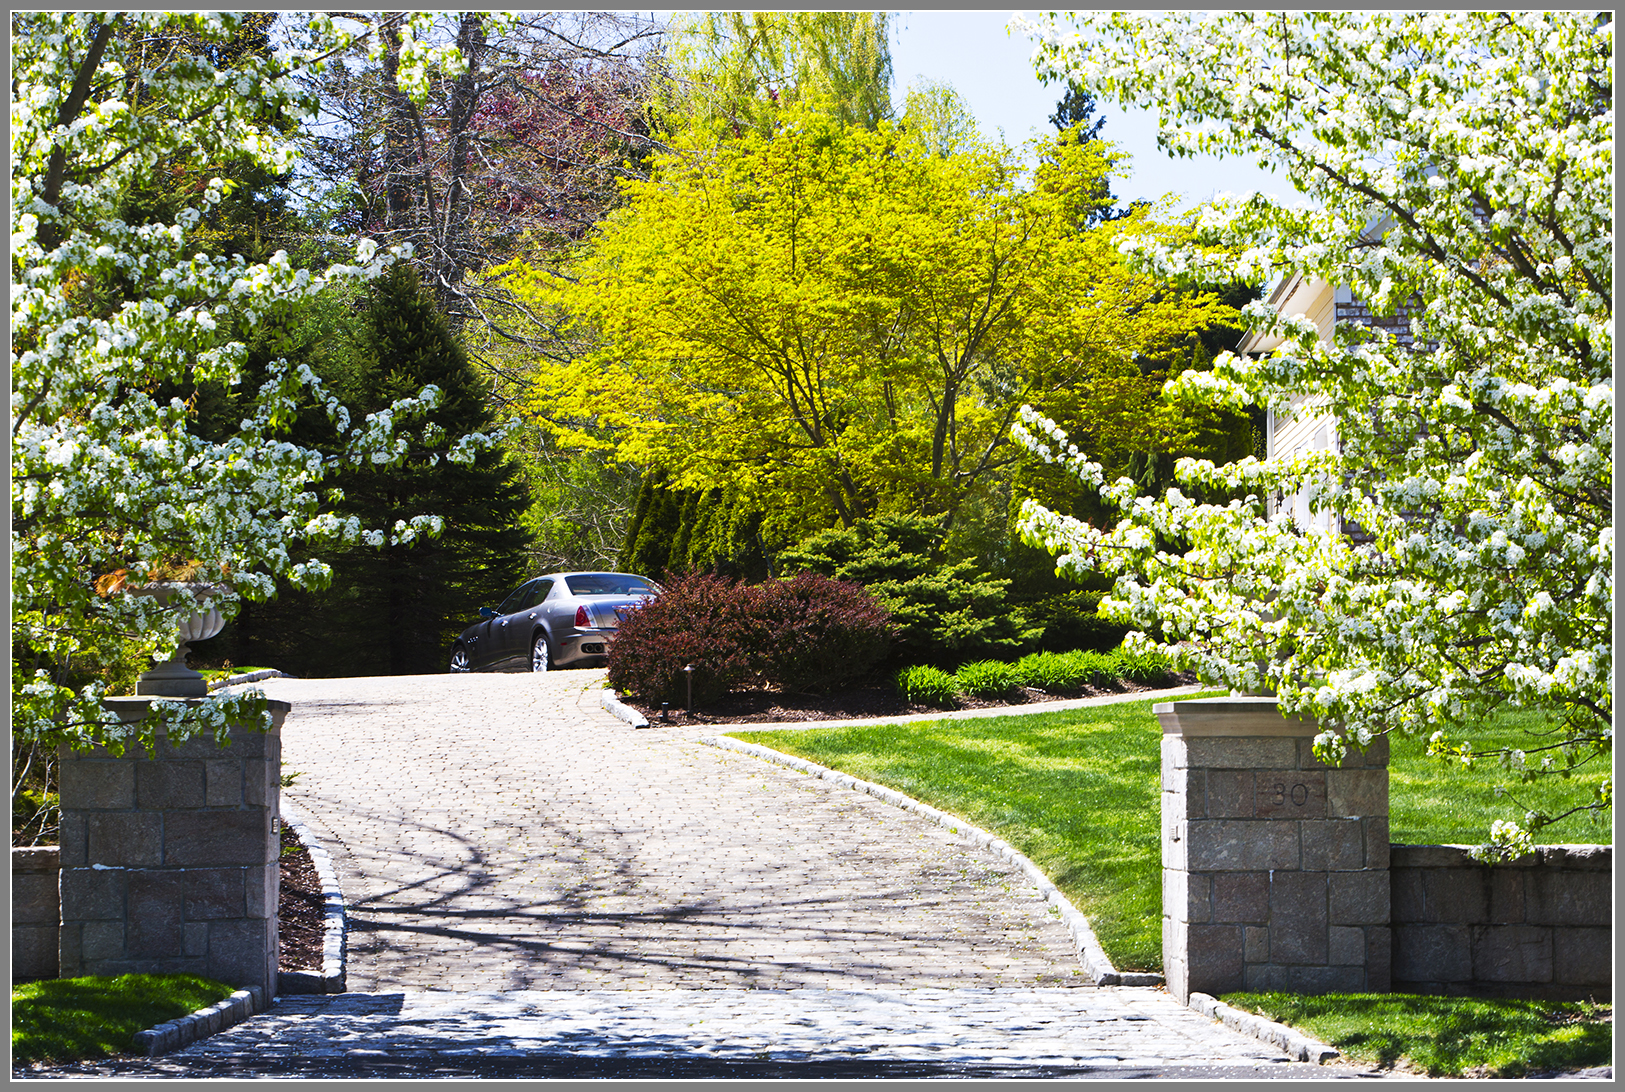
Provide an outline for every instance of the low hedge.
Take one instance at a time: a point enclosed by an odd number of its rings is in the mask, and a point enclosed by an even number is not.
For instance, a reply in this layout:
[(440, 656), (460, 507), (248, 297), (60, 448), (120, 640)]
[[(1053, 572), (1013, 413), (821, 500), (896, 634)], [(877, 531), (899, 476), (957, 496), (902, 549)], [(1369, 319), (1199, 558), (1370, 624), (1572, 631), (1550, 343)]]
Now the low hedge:
[(1051, 694), (1077, 693), (1086, 686), (1109, 687), (1124, 679), (1140, 685), (1154, 685), (1167, 680), (1173, 671), (1167, 656), (1159, 653), (1131, 653), (1121, 648), (1105, 653), (1077, 650), (1062, 653), (1042, 652), (1027, 655), (1015, 663), (987, 660), (966, 663), (951, 675), (935, 667), (917, 666), (901, 669), (895, 678), (899, 690), (910, 703), (952, 707), (960, 694), (993, 700), (1025, 686)]

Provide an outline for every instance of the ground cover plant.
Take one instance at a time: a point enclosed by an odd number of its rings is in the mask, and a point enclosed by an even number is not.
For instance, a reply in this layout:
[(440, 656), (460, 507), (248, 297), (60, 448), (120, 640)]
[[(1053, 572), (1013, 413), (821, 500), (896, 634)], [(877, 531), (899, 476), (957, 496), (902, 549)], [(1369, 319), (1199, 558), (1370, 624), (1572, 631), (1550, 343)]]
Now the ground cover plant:
[(896, 678), (897, 686), (907, 701), (949, 707), (954, 705), (958, 689), (954, 676), (939, 668), (927, 665), (916, 665), (901, 669)]
[(1332, 994), (1313, 997), (1273, 992), (1228, 994), (1222, 999), (1231, 1005), (1301, 1029), (1339, 1049), (1352, 1061), (1383, 1066), (1404, 1062), (1432, 1077), (1518, 1077), (1608, 1065), (1611, 1058), (1611, 1006), (1592, 1003), (1426, 996), (1406, 994)]
[(956, 685), (964, 692), (977, 697), (995, 698), (1011, 693), (1020, 683), (1020, 677), (1014, 665), (995, 660), (981, 660), (961, 665), (955, 674)]
[(134, 1034), (230, 997), (233, 987), (195, 975), (150, 975), (132, 974), (109, 978), (88, 977), (36, 981), (12, 988), (12, 1053), (14, 1065), (44, 1061), (65, 1062), (97, 1058), (132, 1051)]
[[(1155, 698), (1080, 709), (1004, 717), (769, 731), (737, 730), (737, 736), (888, 786), (995, 833), (1034, 861), (1090, 920), (1105, 952), (1119, 970), (1160, 970), (1160, 725), (1151, 711)], [(1396, 841), (1417, 844), (1472, 841), (1505, 806), (1493, 790), (1509, 773), (1487, 763), (1469, 769), (1426, 756), (1419, 740), (1396, 749), (1391, 761), (1391, 828)], [(1610, 830), (1571, 822), (1542, 830), (1544, 841), (1612, 841)], [(1520, 787), (1530, 808), (1553, 807), (1567, 789), (1544, 781)], [(1487, 729), (1486, 737), (1521, 732), (1525, 726), (1508, 717)], [(1608, 773), (1600, 769), (1590, 776), (1598, 782)]]

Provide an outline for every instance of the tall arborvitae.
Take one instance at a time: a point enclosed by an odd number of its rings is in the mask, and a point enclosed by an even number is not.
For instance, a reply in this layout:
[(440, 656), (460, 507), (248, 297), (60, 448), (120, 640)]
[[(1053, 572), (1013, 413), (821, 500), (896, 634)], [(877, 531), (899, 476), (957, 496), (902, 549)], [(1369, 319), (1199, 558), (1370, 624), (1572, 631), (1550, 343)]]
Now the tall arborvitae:
[(773, 575), (772, 548), (762, 538), (763, 513), (721, 489), (699, 490), (675, 490), (646, 477), (641, 488), (619, 563), (621, 570), (658, 578), (667, 571), (678, 574), (695, 570), (758, 583)]

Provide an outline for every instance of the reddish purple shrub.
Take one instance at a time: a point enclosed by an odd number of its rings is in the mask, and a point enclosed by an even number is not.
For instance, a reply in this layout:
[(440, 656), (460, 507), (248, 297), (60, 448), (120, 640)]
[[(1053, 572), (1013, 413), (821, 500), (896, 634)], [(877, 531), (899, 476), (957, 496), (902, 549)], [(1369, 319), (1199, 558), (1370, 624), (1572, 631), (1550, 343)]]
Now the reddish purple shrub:
[(748, 685), (775, 685), (790, 691), (831, 686), (867, 673), (887, 652), (892, 627), (887, 613), (862, 586), (810, 573), (750, 586), (713, 575), (692, 574), (663, 581), (663, 595), (631, 614), (623, 622), (608, 654), (608, 683), (650, 702), (683, 702), (685, 695), (684, 665), (693, 664), (694, 704), (707, 704), (732, 689)]
[(683, 702), (686, 698), (684, 665), (693, 665), (693, 698), (696, 705), (709, 703), (750, 678), (749, 654), (739, 638), (747, 631), (740, 585), (719, 576), (693, 573), (662, 579), (662, 595), (626, 615), (608, 649), (607, 680), (611, 686), (650, 702)]
[(771, 581), (751, 588), (758, 596), (749, 617), (755, 629), (748, 645), (753, 655), (752, 666), (758, 682), (775, 684), (788, 692), (829, 687), (866, 674), (888, 651), (892, 627), (888, 613), (861, 584), (835, 580), (816, 573), (802, 573), (789, 580)]

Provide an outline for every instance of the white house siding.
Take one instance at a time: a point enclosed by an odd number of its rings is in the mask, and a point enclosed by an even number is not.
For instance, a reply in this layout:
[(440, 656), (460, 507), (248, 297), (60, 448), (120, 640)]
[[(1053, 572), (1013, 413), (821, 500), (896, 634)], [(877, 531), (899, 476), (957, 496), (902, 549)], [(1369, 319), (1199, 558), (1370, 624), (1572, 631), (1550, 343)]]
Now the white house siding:
[[(1292, 396), (1290, 409), (1280, 412), (1270, 411), (1267, 424), (1267, 454), (1269, 458), (1288, 457), (1313, 450), (1333, 450), (1338, 441), (1335, 420), (1326, 409), (1328, 402), (1324, 397)], [(1348, 292), (1326, 283), (1290, 278), (1277, 285), (1270, 300), (1287, 315), (1304, 315), (1314, 322), (1323, 342), (1330, 342), (1342, 299)], [(1328, 530), (1333, 526), (1332, 517), (1325, 513), (1312, 516), (1301, 494), (1272, 500), (1270, 514), (1286, 510), (1291, 512), (1300, 528)], [(1249, 336), (1242, 344), (1240, 351), (1254, 353), (1272, 352), (1280, 343), (1280, 339)]]

